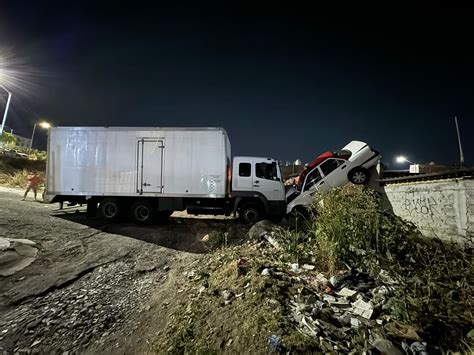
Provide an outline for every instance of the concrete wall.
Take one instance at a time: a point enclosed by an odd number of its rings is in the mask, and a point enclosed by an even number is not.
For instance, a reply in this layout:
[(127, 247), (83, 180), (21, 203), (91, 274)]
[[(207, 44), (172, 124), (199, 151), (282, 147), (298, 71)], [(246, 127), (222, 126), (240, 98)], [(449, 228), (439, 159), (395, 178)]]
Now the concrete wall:
[(461, 178), (445, 180), (391, 184), (385, 186), (385, 191), (392, 206), (394, 213), (416, 224), (425, 236), (436, 236), (441, 239), (470, 244), (474, 243), (474, 178)]

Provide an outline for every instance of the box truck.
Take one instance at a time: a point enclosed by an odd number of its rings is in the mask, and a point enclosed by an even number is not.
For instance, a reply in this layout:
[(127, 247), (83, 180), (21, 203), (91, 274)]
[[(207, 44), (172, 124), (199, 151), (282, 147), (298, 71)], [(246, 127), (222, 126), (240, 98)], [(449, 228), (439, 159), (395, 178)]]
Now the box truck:
[(180, 128), (84, 127), (54, 127), (49, 131), (48, 142), (46, 189), (45, 199), (50, 202), (77, 204), (87, 204), (87, 216), (98, 216), (112, 221), (127, 216), (137, 223), (146, 224), (160, 217), (168, 217), (175, 211), (186, 211), (191, 214), (229, 215), (235, 212), (244, 223), (253, 223), (265, 217), (282, 217), (286, 211), (285, 191), (278, 162), (270, 158), (248, 157), (231, 157), (231, 144), (224, 128)]

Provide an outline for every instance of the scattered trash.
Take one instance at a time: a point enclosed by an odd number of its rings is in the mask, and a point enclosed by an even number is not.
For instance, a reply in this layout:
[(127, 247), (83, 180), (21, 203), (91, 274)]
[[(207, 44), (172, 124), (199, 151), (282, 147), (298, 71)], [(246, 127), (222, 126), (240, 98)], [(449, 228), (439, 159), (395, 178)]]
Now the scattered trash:
[(338, 295), (343, 297), (350, 298), (356, 294), (357, 292), (358, 291), (351, 290), (345, 287), (343, 289), (335, 293)]
[(271, 352), (280, 352), (281, 350), (281, 338), (277, 335), (271, 335), (268, 340), (269, 346)]
[(209, 235), (210, 234), (207, 234), (202, 237), (201, 241), (206, 242), (208, 242), (210, 238)]
[(280, 249), (280, 245), (279, 245), (278, 241), (277, 241), (273, 238), (274, 237), (268, 234), (265, 234), (264, 237), (274, 248), (279, 249)]
[(291, 271), (296, 272), (294, 273), (298, 273), (300, 272), (299, 265), (298, 263), (293, 263), (289, 266), (291, 267)]
[(356, 318), (351, 318), (350, 322), (351, 326), (351, 327), (355, 328), (359, 328), (360, 324), (360, 321)]
[(270, 276), (270, 272), (268, 268), (266, 268), (262, 270), (261, 275), (264, 276)]
[(302, 269), (307, 270), (314, 270), (315, 268), (315, 266), (313, 265), (307, 264), (303, 264), (302, 267)]
[(410, 349), (413, 355), (428, 355), (427, 348), (426, 350), (427, 343), (425, 342), (415, 342), (410, 345)]
[(372, 315), (373, 311), (373, 307), (371, 303), (370, 302), (366, 302), (361, 299), (358, 299), (352, 304), (353, 308), (352, 310), (353, 314), (361, 316), (367, 319), (370, 319)]
[(223, 290), (225, 291), (222, 291), (222, 295), (224, 299), (224, 304), (226, 305), (230, 303), (233, 297), (233, 295), (232, 291), (227, 290)]

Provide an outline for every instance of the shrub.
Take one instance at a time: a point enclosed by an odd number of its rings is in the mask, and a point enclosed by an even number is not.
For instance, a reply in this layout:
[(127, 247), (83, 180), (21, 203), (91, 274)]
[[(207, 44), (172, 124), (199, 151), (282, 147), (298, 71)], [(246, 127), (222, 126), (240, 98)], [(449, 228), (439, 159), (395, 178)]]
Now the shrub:
[(320, 269), (333, 273), (340, 268), (343, 263), (370, 273), (375, 277), (383, 269), (398, 283), (395, 294), (385, 305), (385, 311), (390, 313), (393, 317), (418, 326), (431, 335), (433, 343), (443, 344), (449, 348), (459, 348), (461, 339), (466, 335), (473, 323), (473, 283), (474, 267), (471, 256), (458, 245), (444, 243), (437, 239), (428, 239), (423, 237), (414, 225), (382, 209), (379, 197), (376, 192), (360, 187), (348, 186), (316, 197), (313, 207), (315, 217), (309, 220), (305, 231), (280, 230), (276, 235), (282, 247), (282, 258), (293, 261), (309, 259), (316, 263)]

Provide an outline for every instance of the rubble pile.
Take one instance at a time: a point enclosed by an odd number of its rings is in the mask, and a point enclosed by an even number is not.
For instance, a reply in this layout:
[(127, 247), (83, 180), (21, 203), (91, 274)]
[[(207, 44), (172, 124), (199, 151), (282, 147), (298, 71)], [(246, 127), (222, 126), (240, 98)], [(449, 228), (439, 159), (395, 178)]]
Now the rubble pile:
[[(415, 347), (419, 350), (407, 354), (422, 354), (426, 349), (426, 345), (413, 327), (396, 322), (384, 312), (384, 304), (394, 287), (383, 282), (384, 277), (373, 279), (367, 274), (352, 270), (341, 272), (336, 276), (328, 278), (322, 273), (318, 273), (312, 265), (305, 264), (296, 268), (292, 265), (284, 269), (278, 268), (271, 273), (271, 277), (284, 281), (289, 287), (286, 302), (286, 313), (285, 318), (301, 333), (310, 338), (319, 345), (318, 350), (325, 352), (350, 352), (356, 350), (364, 351), (373, 348), (378, 348), (378, 344), (383, 344), (391, 349), (391, 353), (396, 353), (397, 349)], [(407, 334), (392, 332), (391, 327), (400, 327), (410, 330)]]
[(44, 352), (61, 350), (66, 352), (85, 348), (90, 342), (97, 341), (120, 328), (127, 322), (127, 314), (140, 307), (140, 301), (151, 288), (156, 279), (157, 275), (147, 271), (154, 271), (154, 268), (145, 268), (130, 262), (120, 261), (96, 269), (70, 286), (56, 290), (14, 309), (0, 320), (0, 341), (4, 341), (7, 348), (14, 349), (14, 352), (27, 353), (34, 351)]
[[(243, 352), (279, 352), (374, 353), (420, 355), (445, 352), (454, 349), (466, 351), (474, 339), (472, 327), (472, 308), (467, 306), (472, 298), (472, 279), (459, 271), (472, 269), (472, 264), (459, 248), (441, 245), (436, 241), (425, 241), (416, 237), (408, 237), (401, 243), (386, 247), (386, 254), (377, 255), (373, 250), (367, 251), (365, 260), (358, 264), (346, 264), (336, 252), (329, 268), (324, 262), (329, 259), (317, 258), (324, 252), (330, 253), (334, 244), (313, 254), (314, 239), (295, 237), (290, 230), (283, 233), (271, 223), (267, 221), (258, 223), (249, 230), (249, 240), (243, 244), (225, 247), (210, 253), (207, 264), (194, 266), (189, 272), (184, 292), (189, 297), (170, 316), (162, 351), (175, 352)], [(387, 260), (382, 260), (389, 252), (394, 252)], [(358, 248), (357, 253), (363, 256), (363, 250)], [(426, 269), (430, 262), (434, 269)], [(347, 244), (344, 253), (352, 247)]]

